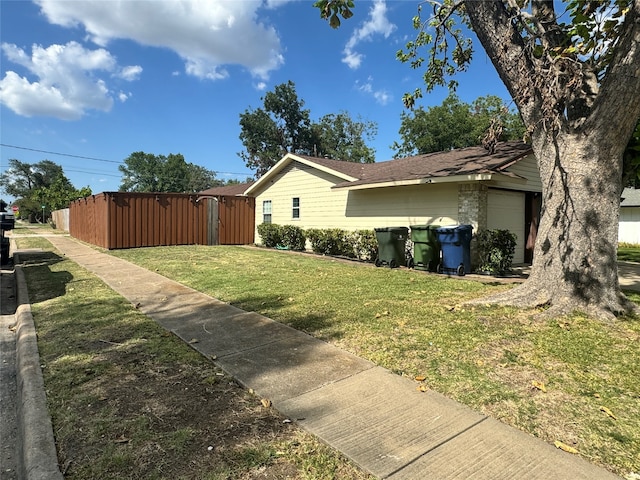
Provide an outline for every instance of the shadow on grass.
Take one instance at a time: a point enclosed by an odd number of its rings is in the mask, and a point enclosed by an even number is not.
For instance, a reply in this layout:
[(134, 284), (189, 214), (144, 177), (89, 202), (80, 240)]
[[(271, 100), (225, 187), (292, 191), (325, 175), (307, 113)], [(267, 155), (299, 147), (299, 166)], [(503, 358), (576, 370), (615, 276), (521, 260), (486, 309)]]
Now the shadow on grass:
[(285, 322), (280, 320), (278, 312), (286, 309), (291, 306), (291, 302), (285, 297), (274, 295), (259, 296), (251, 295), (239, 297), (232, 305), (248, 312), (255, 312), (285, 324), (295, 329), (309, 334), (325, 341), (340, 339), (344, 336), (338, 331), (330, 332), (340, 323), (334, 316), (326, 313), (314, 312), (308, 312), (295, 316), (292, 320)]
[(66, 271), (56, 272), (51, 270), (52, 266), (66, 259), (52, 252), (46, 251), (37, 251), (31, 252), (27, 251), (14, 254), (14, 263), (22, 268), (28, 280), (28, 286), (30, 294), (29, 299), (31, 304), (34, 304), (65, 295), (66, 291), (66, 285), (73, 280), (73, 275)]

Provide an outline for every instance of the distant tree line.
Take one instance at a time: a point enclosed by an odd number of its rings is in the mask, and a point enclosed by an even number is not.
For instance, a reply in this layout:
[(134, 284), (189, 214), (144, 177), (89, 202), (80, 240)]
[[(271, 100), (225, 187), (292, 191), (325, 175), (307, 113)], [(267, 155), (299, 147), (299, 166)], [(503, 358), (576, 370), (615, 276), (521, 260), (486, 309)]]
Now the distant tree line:
[(19, 206), (19, 217), (34, 221), (46, 222), (51, 211), (67, 207), (71, 201), (93, 194), (89, 186), (79, 189), (75, 188), (64, 174), (62, 167), (49, 160), (45, 160), (32, 164), (15, 159), (9, 159), (9, 168), (0, 177), (0, 190), (16, 199), (15, 204)]
[(118, 167), (123, 176), (119, 190), (125, 192), (162, 192), (185, 193), (196, 193), (213, 187), (229, 184), (216, 178), (216, 173), (201, 166), (186, 162), (182, 154), (157, 155), (140, 151), (131, 154), (124, 160), (124, 164)]

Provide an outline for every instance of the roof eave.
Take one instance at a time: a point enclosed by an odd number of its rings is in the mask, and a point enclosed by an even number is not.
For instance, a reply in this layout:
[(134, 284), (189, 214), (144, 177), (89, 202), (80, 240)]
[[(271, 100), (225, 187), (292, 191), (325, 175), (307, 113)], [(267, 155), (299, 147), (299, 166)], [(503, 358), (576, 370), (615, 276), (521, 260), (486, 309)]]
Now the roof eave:
[(405, 186), (427, 184), (438, 184), (483, 181), (495, 180), (498, 177), (503, 177), (512, 180), (512, 177), (494, 173), (482, 173), (480, 174), (473, 174), (423, 178), (406, 180), (396, 180), (355, 185), (345, 184), (337, 185), (331, 188), (339, 189), (356, 190), (360, 190), (401, 186)]

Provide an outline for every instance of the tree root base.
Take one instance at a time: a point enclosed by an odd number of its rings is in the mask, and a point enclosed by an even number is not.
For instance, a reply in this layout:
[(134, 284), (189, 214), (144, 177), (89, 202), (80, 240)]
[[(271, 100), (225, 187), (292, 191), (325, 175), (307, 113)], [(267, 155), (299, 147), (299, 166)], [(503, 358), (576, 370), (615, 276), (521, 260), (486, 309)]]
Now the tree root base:
[(603, 321), (610, 322), (621, 316), (640, 316), (640, 306), (632, 302), (620, 292), (608, 296), (606, 300), (602, 300), (598, 302), (588, 302), (576, 295), (569, 294), (565, 291), (556, 291), (552, 292), (547, 288), (534, 285), (528, 281), (510, 290), (464, 303), (468, 305), (484, 305), (488, 304), (526, 308), (542, 308), (532, 316), (537, 319), (544, 320), (572, 314), (579, 311), (590, 317), (599, 319)]

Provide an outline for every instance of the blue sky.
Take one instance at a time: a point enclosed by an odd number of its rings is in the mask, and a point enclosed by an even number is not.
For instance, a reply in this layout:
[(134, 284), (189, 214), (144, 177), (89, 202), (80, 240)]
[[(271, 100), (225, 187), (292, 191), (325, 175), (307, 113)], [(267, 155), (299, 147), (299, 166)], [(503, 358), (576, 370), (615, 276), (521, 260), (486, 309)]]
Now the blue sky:
[[(89, 186), (94, 193), (117, 190), (121, 180), (117, 165), (136, 150), (161, 155), (181, 152), (187, 161), (214, 171), (219, 179), (233, 178), (242, 180), (253, 175), (238, 155), (243, 148), (239, 138), (239, 115), (248, 109), (262, 107), (262, 96), (279, 84), (292, 80), (313, 121), (328, 113), (347, 111), (353, 119), (376, 121), (379, 133), (370, 145), (375, 148), (377, 161), (392, 159), (391, 144), (398, 139), (403, 94), (422, 85), (421, 73), (395, 60), (395, 53), (415, 34), (410, 21), (417, 10), (418, 0), (375, 1), (357, 0), (354, 16), (337, 30), (331, 29), (308, 0), (233, 0), (181, 1), (176, 0), (98, 1), (67, 0), (1, 1), (0, 139), (0, 159), (0, 172), (5, 170), (10, 157), (32, 164), (47, 158), (62, 166), (66, 175), (77, 188)], [(465, 102), (490, 94), (510, 99), (482, 48), (477, 47), (471, 70), (459, 77), (458, 95)], [(439, 89), (421, 99), (419, 106), (439, 105), (449, 92)]]

